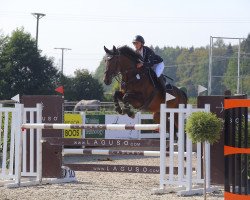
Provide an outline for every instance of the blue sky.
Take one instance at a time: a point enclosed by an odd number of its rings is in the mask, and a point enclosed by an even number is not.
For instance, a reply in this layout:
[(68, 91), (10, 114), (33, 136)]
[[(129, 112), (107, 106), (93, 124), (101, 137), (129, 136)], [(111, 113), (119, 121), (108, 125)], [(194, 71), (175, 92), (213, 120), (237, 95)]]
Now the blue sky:
[(60, 65), (61, 52), (53, 49), (56, 47), (65, 47), (73, 49), (65, 53), (64, 66), (64, 72), (68, 75), (73, 74), (75, 69), (87, 68), (88, 70), (93, 71), (97, 68), (104, 54), (103, 47), (105, 44), (110, 49), (113, 44), (118, 46), (126, 44), (131, 45), (131, 41), (134, 35), (139, 34), (144, 35), (147, 45), (160, 46), (182, 46), (186, 47), (195, 46), (195, 47), (208, 45), (210, 36), (246, 37), (250, 30), (250, 0), (242, 0), (168, 0), (104, 0), (74, 0), (70, 1), (62, 0), (0, 0), (0, 30), (5, 34), (9, 34), (18, 27), (23, 27), (35, 37), (36, 23), (35, 19), (30, 13), (37, 12), (45, 13), (47, 15), (40, 20), (39, 35), (39, 47), (47, 56), (51, 56), (55, 58), (55, 63)]

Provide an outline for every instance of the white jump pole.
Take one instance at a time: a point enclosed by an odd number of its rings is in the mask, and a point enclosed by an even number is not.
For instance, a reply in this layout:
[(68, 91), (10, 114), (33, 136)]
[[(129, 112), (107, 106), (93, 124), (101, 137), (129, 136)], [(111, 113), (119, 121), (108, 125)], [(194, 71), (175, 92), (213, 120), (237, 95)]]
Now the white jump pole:
[(95, 130), (157, 130), (161, 127), (160, 126), (159, 124), (137, 124), (133, 125), (121, 124), (83, 124), (85, 125), (79, 124), (55, 124), (33, 123), (25, 123), (27, 124), (23, 124), (22, 127), (24, 129), (61, 129), (59, 130), (68, 129), (76, 129)]

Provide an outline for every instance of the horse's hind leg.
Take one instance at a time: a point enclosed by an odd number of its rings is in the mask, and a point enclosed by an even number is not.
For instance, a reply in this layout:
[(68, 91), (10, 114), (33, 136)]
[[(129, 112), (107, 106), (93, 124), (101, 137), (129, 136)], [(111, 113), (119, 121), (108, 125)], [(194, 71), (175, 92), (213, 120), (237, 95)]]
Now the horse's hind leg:
[(114, 96), (113, 94), (113, 98), (115, 106), (115, 111), (119, 113), (119, 114), (123, 114), (122, 110), (120, 106), (119, 101), (122, 101), (123, 99), (124, 94), (120, 91), (115, 91)]

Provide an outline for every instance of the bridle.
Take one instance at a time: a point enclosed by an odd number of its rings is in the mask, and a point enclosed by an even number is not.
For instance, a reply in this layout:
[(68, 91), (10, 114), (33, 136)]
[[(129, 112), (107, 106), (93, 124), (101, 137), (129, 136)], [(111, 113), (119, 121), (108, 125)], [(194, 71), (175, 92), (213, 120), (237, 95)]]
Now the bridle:
[[(123, 71), (121, 67), (120, 70), (116, 71), (117, 72), (112, 71), (112, 73), (108, 73), (112, 75), (108, 78), (112, 79), (115, 78), (119, 83), (123, 82), (123, 83), (127, 84), (131, 82), (135, 81), (136, 77), (134, 77), (131, 79), (123, 80), (119, 79), (119, 75), (123, 76), (121, 77), (126, 77), (128, 73), (135, 71), (138, 71), (138, 69), (132, 65), (127, 69), (124, 70)], [(114, 58), (116, 58), (115, 65), (114, 69), (119, 69), (120, 65), (120, 57), (121, 55), (119, 54), (115, 54), (117, 55), (113, 55), (107, 60), (109, 61), (113, 59)], [(106, 69), (104, 73), (107, 74), (109, 70), (110, 69)], [(139, 71), (138, 74), (140, 74)]]

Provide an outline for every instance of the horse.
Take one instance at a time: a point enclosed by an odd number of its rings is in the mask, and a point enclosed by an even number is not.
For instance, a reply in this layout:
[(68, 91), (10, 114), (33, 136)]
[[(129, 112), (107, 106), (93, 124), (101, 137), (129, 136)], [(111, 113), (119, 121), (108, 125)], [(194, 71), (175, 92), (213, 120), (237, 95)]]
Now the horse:
[[(115, 91), (113, 98), (114, 99), (115, 109), (119, 114), (126, 114), (130, 117), (134, 117), (134, 112), (130, 108), (130, 104), (134, 108), (140, 110), (151, 112), (153, 113), (153, 119), (155, 123), (160, 123), (160, 104), (165, 103), (165, 93), (162, 89), (157, 82), (157, 78), (155, 74), (151, 69), (143, 67), (137, 68), (136, 66), (142, 59), (141, 55), (137, 53), (131, 48), (127, 46), (123, 46), (116, 48), (114, 45), (112, 50), (107, 49), (104, 45), (104, 49), (106, 53), (105, 62), (104, 83), (109, 86), (114, 78), (120, 77), (120, 90)], [(168, 108), (178, 108), (179, 104), (187, 104), (187, 96), (185, 92), (179, 89), (175, 86), (171, 84), (170, 89), (167, 90), (169, 94), (175, 97), (175, 99), (168, 101), (167, 104)], [(120, 102), (124, 104), (123, 108), (121, 107)], [(175, 117), (175, 121), (177, 120), (178, 125), (178, 117)]]
[(92, 111), (96, 111), (100, 110), (101, 103), (100, 100), (83, 100), (79, 101), (76, 105), (75, 104), (74, 111), (87, 111), (85, 110)]

